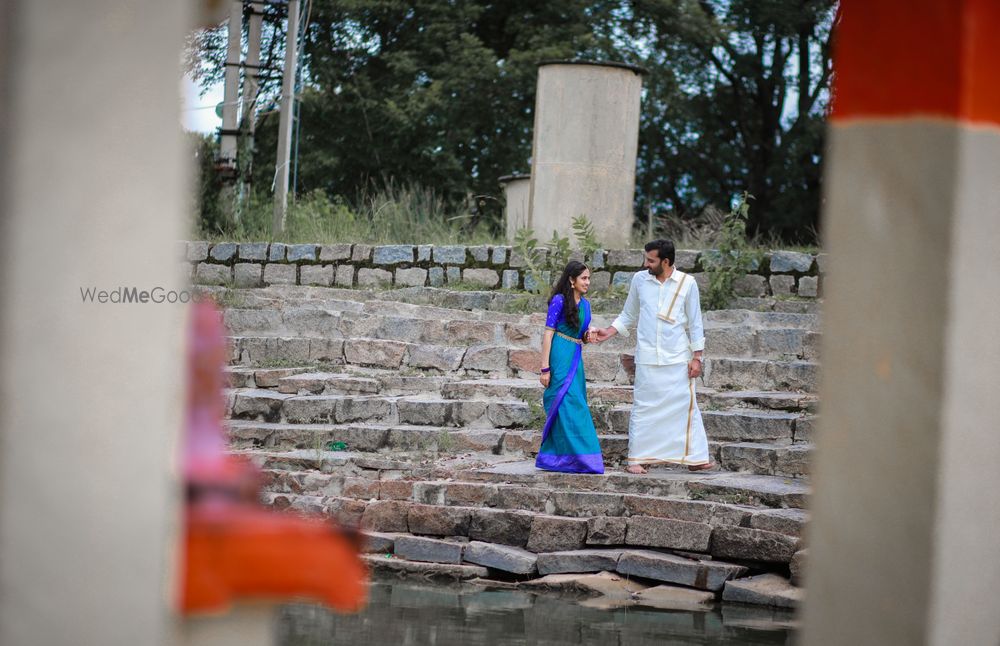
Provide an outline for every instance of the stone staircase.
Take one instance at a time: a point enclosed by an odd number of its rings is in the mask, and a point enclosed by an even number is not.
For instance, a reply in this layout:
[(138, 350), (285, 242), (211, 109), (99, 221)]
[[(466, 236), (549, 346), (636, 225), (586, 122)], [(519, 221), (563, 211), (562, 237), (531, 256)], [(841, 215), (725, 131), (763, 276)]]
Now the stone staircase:
[[(539, 472), (532, 466), (544, 417), (537, 375), (544, 315), (503, 312), (509, 294), (420, 288), (379, 292), (290, 286), (242, 290), (206, 288), (227, 305), (223, 314), (233, 347), (228, 422), (232, 448), (256, 461), (266, 476), (266, 502), (277, 507), (319, 512), (370, 531), (372, 551), (396, 553), (396, 558), (371, 560), (375, 567), (462, 577), (545, 575), (555, 553), (562, 572), (616, 569), (622, 574), (697, 588), (742, 601), (794, 607), (801, 592), (781, 577), (797, 575), (809, 488), (807, 476), (815, 424), (819, 322), (816, 313), (728, 310), (706, 313), (707, 363), (698, 395), (717, 471), (698, 474), (666, 466), (641, 477), (622, 472), (631, 400), (632, 339), (617, 339), (584, 350), (589, 400), (608, 469), (602, 476)], [(595, 325), (609, 324), (618, 306), (596, 302)]]

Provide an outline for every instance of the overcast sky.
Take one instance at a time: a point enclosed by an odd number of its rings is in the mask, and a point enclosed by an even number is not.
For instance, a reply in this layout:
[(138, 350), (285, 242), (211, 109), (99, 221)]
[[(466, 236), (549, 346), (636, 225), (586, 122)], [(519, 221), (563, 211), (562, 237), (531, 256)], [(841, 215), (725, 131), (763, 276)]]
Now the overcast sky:
[(223, 100), (223, 85), (220, 83), (212, 87), (208, 93), (203, 96), (199, 96), (199, 87), (186, 75), (182, 81), (182, 95), (183, 99), (181, 119), (182, 126), (187, 130), (207, 133), (211, 133), (221, 125), (221, 119), (216, 115), (215, 106)]

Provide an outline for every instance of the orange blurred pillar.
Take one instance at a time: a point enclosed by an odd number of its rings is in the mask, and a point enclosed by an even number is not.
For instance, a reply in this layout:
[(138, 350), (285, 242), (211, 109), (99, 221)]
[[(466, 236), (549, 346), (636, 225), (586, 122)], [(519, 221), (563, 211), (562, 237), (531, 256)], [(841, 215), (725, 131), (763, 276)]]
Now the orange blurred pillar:
[(826, 167), (824, 237), (831, 261), (825, 285), (822, 410), (815, 468), (803, 644), (939, 645), (1000, 643), (1000, 616), (994, 596), (1000, 585), (1000, 441), (995, 404), (1000, 383), (1000, 51), (1000, 3), (995, 0), (842, 0), (835, 50), (835, 94)]

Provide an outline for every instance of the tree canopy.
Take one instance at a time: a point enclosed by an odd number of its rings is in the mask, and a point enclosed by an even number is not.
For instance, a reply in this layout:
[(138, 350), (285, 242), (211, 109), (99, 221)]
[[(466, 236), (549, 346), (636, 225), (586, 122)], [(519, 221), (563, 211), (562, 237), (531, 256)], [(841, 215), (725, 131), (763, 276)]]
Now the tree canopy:
[[(322, 189), (330, 195), (356, 196), (360, 190), (390, 181), (431, 187), (456, 202), (470, 195), (499, 195), (498, 177), (530, 170), (534, 98), (538, 62), (549, 59), (581, 58), (624, 61), (645, 67), (635, 212), (644, 219), (646, 212), (693, 219), (709, 204), (727, 209), (731, 198), (745, 190), (756, 197), (749, 224), (751, 232), (804, 241), (813, 240), (819, 209), (823, 132), (831, 75), (829, 43), (835, 8), (834, 0), (642, 0), (612, 2), (575, 0), (485, 2), (481, 0), (311, 0), (303, 44), (304, 86), (301, 92), (298, 191)], [(283, 27), (273, 5), (263, 41), (265, 73), (253, 164), (255, 187), (271, 187), (278, 113), (265, 108), (279, 85)], [(207, 87), (221, 78), (226, 36), (222, 28), (194, 36), (189, 47), (190, 66)]]

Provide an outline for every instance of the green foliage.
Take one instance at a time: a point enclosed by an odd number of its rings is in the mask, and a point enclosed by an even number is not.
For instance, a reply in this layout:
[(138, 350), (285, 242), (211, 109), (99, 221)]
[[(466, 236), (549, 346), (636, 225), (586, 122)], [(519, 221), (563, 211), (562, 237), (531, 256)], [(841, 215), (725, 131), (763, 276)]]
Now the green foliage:
[[(301, 91), (298, 193), (320, 190), (345, 198), (378, 190), (392, 179), (410, 185), (434, 187), (449, 204), (464, 203), (468, 195), (498, 195), (497, 177), (526, 169), (531, 154), (537, 63), (547, 59), (586, 58), (624, 61), (645, 67), (636, 180), (636, 210), (691, 220), (746, 186), (758, 199), (747, 224), (751, 234), (778, 235), (785, 241), (814, 242), (818, 216), (824, 129), (832, 69), (830, 46), (836, 0), (635, 1), (553, 0), (544, 3), (428, 0), (313, 0), (303, 47), (306, 84)], [(274, 177), (278, 113), (272, 108), (281, 74), (271, 74), (263, 80), (251, 175), (254, 191), (268, 191)], [(223, 26), (189, 38), (188, 68), (205, 88), (222, 80), (227, 30)], [(279, 5), (267, 5), (262, 53), (265, 67), (281, 66), (284, 37)], [(469, 216), (469, 224), (500, 224), (500, 200), (483, 199)], [(200, 210), (209, 231), (216, 213), (208, 205)]]
[(746, 236), (746, 228), (750, 209), (748, 200), (754, 198), (749, 193), (743, 192), (730, 213), (726, 217), (717, 240), (717, 249), (703, 253), (701, 262), (705, 265), (709, 278), (709, 288), (704, 297), (706, 309), (721, 309), (726, 307), (735, 295), (734, 290), (735, 280), (751, 271), (754, 265), (759, 259), (759, 253), (751, 249)]
[(577, 248), (583, 252), (586, 259), (590, 259), (596, 251), (602, 248), (601, 244), (598, 240), (592, 223), (586, 216), (581, 214), (573, 219), (572, 226), (577, 243)]
[(546, 265), (548, 270), (552, 272), (553, 280), (560, 275), (568, 262), (570, 253), (570, 242), (568, 238), (559, 236), (557, 232), (553, 230), (553, 234), (548, 244), (548, 252)]
[(526, 428), (543, 428), (546, 421), (546, 415), (542, 403), (536, 399), (530, 399), (527, 401), (529, 418), (526, 424)]
[(524, 264), (523, 269), (526, 277), (530, 277), (533, 283), (530, 292), (537, 294), (541, 294), (545, 283), (542, 265), (539, 261), (538, 243), (531, 229), (521, 228), (515, 234), (515, 238), (512, 249), (521, 256)]

